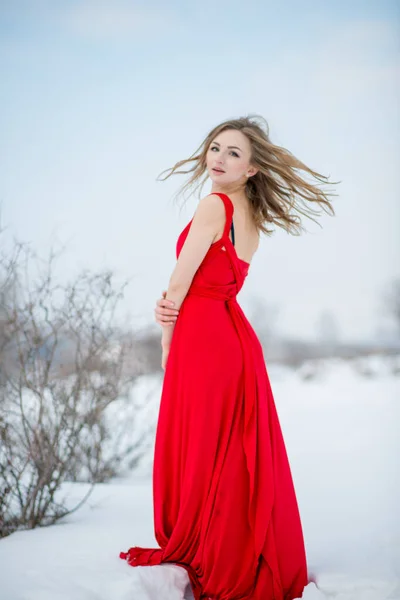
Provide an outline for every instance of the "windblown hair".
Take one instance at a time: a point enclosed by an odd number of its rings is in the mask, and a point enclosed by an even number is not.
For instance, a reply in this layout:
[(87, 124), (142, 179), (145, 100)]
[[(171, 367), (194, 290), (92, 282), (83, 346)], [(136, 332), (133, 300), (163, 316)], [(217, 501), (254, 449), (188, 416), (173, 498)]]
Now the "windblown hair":
[[(289, 233), (298, 235), (304, 230), (300, 215), (306, 216), (317, 223), (313, 216), (322, 214), (320, 209), (333, 216), (335, 213), (329, 198), (338, 195), (321, 189), (321, 184), (333, 184), (338, 182), (330, 182), (329, 178), (311, 169), (299, 160), (287, 150), (272, 143), (269, 137), (269, 129), (267, 121), (259, 115), (248, 115), (250, 116), (225, 121), (213, 128), (198, 148), (189, 158), (179, 161), (172, 167), (160, 173), (159, 178), (163, 181), (174, 174), (192, 174), (188, 181), (178, 190), (177, 195), (183, 194), (187, 191), (194, 192), (199, 191), (199, 196), (208, 176), (206, 165), (206, 155), (210, 145), (217, 135), (226, 130), (239, 130), (249, 139), (251, 146), (251, 155), (250, 164), (258, 168), (258, 172), (247, 180), (245, 191), (252, 208), (254, 222), (259, 230), (270, 235), (274, 229), (268, 229), (269, 223), (279, 226)], [(179, 170), (182, 166), (194, 163), (186, 170)], [(307, 181), (304, 176), (308, 176), (311, 181)], [(319, 210), (312, 206), (318, 204)], [(160, 177), (165, 173), (165, 177)]]

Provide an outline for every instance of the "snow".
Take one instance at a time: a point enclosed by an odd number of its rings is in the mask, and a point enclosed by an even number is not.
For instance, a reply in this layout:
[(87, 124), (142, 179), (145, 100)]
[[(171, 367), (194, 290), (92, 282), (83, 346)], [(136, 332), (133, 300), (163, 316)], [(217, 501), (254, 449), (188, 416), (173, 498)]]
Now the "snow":
[[(354, 369), (349, 362), (326, 361), (317, 368), (311, 364), (296, 372), (286, 369), (268, 369), (289, 456), (304, 530), (309, 572), (316, 582), (308, 584), (302, 600), (400, 600), (400, 520), (397, 515), (400, 502), (399, 457), (400, 377), (396, 377), (375, 358), (369, 364), (363, 358), (364, 370)], [(86, 504), (57, 524), (50, 527), (15, 533), (0, 541), (0, 600), (183, 600), (187, 581), (186, 571), (175, 565), (131, 568), (118, 555), (133, 545), (154, 547), (150, 459), (147, 468), (108, 484), (98, 484)], [(86, 484), (67, 484), (63, 488), (72, 506), (87, 489)], [(142, 387), (144, 397), (158, 380), (146, 378)], [(186, 599), (191, 597), (190, 590), (186, 589)]]

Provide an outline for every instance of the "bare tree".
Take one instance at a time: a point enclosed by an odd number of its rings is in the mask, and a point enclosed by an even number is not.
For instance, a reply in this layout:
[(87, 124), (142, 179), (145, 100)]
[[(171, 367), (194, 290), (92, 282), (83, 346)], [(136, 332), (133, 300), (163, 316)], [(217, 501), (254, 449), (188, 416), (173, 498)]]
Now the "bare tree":
[(16, 243), (12, 252), (0, 254), (0, 538), (19, 528), (31, 528), (52, 523), (78, 507), (86, 498), (74, 507), (67, 507), (61, 484), (66, 480), (91, 482), (88, 493), (96, 482), (106, 480), (117, 472), (124, 450), (137, 458), (143, 439), (141, 435), (125, 450), (119, 448), (116, 454), (103, 451), (110, 439), (110, 431), (107, 425), (107, 409), (113, 403), (129, 396), (135, 376), (127, 366), (127, 357), (132, 357), (129, 339), (116, 324), (115, 311), (126, 284), (116, 291), (111, 272), (92, 274), (86, 271), (79, 274), (72, 283), (62, 284), (56, 281), (54, 267), (56, 254), (52, 251), (48, 260), (42, 262), (26, 245)]
[(318, 344), (322, 355), (333, 355), (338, 346), (340, 337), (339, 332), (339, 328), (336, 315), (330, 310), (322, 310), (319, 314), (316, 320), (316, 330), (318, 338)]
[(385, 301), (386, 307), (391, 318), (394, 323), (397, 334), (397, 338), (400, 338), (400, 278), (396, 278), (388, 287), (388, 289), (385, 295)]
[(278, 307), (268, 303), (260, 296), (256, 295), (252, 295), (250, 299), (248, 312), (249, 318), (259, 338), (264, 350), (267, 355), (270, 353), (271, 348), (277, 341), (277, 326), (279, 311)]

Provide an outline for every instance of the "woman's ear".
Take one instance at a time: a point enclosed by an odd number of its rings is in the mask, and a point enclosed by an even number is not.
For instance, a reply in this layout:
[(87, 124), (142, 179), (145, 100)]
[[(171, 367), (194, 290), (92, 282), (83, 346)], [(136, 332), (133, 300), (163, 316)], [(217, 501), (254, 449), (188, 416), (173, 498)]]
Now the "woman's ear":
[(248, 177), (254, 176), (258, 171), (259, 170), (255, 167), (249, 167), (249, 168), (246, 175)]

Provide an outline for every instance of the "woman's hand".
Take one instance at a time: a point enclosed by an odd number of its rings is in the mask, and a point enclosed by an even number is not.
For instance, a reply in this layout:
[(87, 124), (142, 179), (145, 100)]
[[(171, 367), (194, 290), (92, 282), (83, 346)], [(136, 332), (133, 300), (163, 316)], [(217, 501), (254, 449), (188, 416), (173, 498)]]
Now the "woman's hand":
[(173, 309), (174, 303), (165, 299), (167, 291), (163, 290), (161, 298), (157, 300), (156, 304), (156, 308), (154, 309), (155, 315), (155, 319), (157, 323), (163, 326), (170, 326), (174, 325), (179, 314), (179, 310)]
[(162, 356), (161, 365), (163, 370), (165, 371), (168, 358), (169, 354), (169, 347), (165, 346), (163, 346), (162, 351)]

